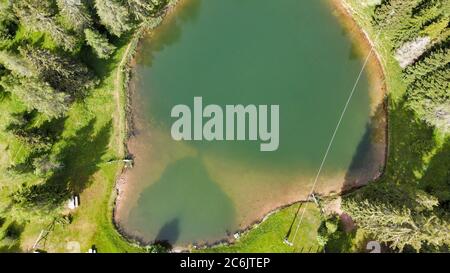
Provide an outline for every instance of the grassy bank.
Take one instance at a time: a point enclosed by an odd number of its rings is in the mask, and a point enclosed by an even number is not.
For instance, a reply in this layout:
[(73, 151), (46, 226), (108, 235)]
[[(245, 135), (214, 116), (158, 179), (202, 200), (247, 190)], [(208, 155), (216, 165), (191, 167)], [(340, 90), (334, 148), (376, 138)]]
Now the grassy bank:
[(317, 231), (320, 225), (321, 221), (319, 209), (313, 203), (305, 203), (301, 205), (306, 207), (305, 215), (295, 240), (292, 247), (283, 242), (290, 229), (293, 234), (296, 228), (297, 222), (294, 223), (294, 218), (299, 208), (299, 203), (281, 210), (271, 215), (263, 222), (248, 231), (241, 234), (239, 239), (231, 245), (224, 245), (202, 250), (199, 252), (229, 252), (233, 253), (238, 252), (268, 253), (270, 252), (281, 253), (302, 252), (304, 253), (319, 252), (323, 251), (315, 239), (317, 236)]

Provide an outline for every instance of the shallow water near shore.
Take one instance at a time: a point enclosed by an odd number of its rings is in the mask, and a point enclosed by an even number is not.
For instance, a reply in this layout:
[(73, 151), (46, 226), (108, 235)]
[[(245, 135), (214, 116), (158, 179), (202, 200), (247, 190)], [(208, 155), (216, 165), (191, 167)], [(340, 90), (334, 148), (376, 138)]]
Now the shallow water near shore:
[[(238, 229), (244, 228), (277, 207), (306, 198), (338, 119), (362, 66), (362, 62), (348, 34), (333, 13), (328, 1), (310, 0), (305, 1), (291, 0), (184, 0), (176, 9), (142, 44), (138, 53), (134, 82), (135, 90), (132, 100), (135, 118), (136, 134), (129, 142), (129, 150), (135, 157), (135, 167), (125, 173), (126, 183), (117, 206), (116, 221), (125, 232), (146, 242), (166, 240), (175, 245), (212, 242), (228, 236)], [(317, 185), (317, 192), (326, 194), (362, 184), (378, 176), (384, 160), (384, 132), (382, 103), (371, 99), (377, 90), (369, 85), (368, 74), (363, 74), (339, 130)], [(203, 96), (203, 104), (280, 105), (280, 147), (275, 152), (260, 152), (259, 142), (243, 141), (185, 141), (177, 142), (171, 139), (170, 129), (174, 120), (170, 115), (172, 107), (178, 104), (192, 105), (194, 96)]]

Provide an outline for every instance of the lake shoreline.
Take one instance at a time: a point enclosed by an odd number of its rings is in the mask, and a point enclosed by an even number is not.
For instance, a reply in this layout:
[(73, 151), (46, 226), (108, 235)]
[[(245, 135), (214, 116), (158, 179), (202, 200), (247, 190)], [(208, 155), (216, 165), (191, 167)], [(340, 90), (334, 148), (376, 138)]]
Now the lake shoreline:
[[(361, 28), (353, 17), (351, 12), (345, 4), (343, 0), (329, 0), (332, 11), (338, 18), (342, 26), (350, 33), (351, 39), (357, 45), (359, 54), (366, 55), (370, 52), (374, 44), (367, 32)], [(115, 188), (116, 192), (116, 197), (114, 202), (113, 219), (114, 225), (120, 234), (126, 239), (142, 246), (148, 245), (148, 243), (138, 236), (133, 236), (129, 234), (120, 226), (116, 211), (120, 208), (121, 200), (124, 194), (132, 187), (127, 178), (128, 168), (124, 167), (121, 173), (117, 179)], [(386, 103), (384, 99), (386, 92), (386, 87), (384, 82), (385, 74), (378, 53), (374, 49), (374, 53), (368, 64), (367, 69), (371, 88), (376, 87), (381, 91), (374, 100), (377, 107), (383, 103), (384, 113), (387, 120), (387, 112)], [(188, 251), (192, 249), (203, 249), (225, 244), (232, 244), (235, 240), (233, 235), (245, 233), (257, 227), (261, 223), (265, 221), (268, 217), (284, 208), (303, 202), (308, 202), (308, 200), (297, 200), (297, 201), (277, 207), (269, 212), (262, 218), (249, 224), (247, 227), (236, 231), (223, 239), (211, 243), (207, 243), (196, 245), (191, 245), (191, 247), (181, 246), (174, 246), (174, 251)], [(125, 143), (125, 149), (130, 152), (129, 147), (136, 129), (134, 123), (138, 110), (133, 106), (136, 106), (131, 98), (135, 90), (133, 79), (128, 82), (125, 90), (127, 99), (126, 117), (127, 129)], [(374, 181), (373, 178), (348, 188), (344, 188), (336, 194), (341, 195), (347, 193)], [(177, 9), (182, 1), (178, 1), (168, 9), (163, 17), (171, 16), (176, 8)], [(129, 60), (128, 66), (133, 78), (136, 53)], [(383, 167), (385, 169), (388, 146), (388, 142), (386, 138), (385, 146)], [(385, 123), (385, 135), (388, 136), (387, 121)], [(379, 171), (378, 176), (375, 180), (382, 176), (384, 169)], [(140, 35), (139, 40), (143, 39), (144, 35)]]

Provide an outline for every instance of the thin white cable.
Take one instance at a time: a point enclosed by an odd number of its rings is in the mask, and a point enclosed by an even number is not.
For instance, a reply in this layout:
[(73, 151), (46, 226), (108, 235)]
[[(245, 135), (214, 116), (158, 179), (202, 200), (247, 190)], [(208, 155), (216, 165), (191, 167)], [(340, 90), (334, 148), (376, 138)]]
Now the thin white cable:
[[(323, 158), (317, 173), (311, 190), (308, 197), (313, 194), (324, 165), (336, 135), (349, 105), (354, 94), (357, 86), (363, 74), (372, 54), (374, 50), (374, 46), (372, 44), (371, 49), (366, 58), (356, 80), (347, 100), (339, 119), (331, 138)], [(306, 206), (304, 206), (302, 212), (301, 216), (298, 223), (291, 243), (294, 244), (299, 228), (304, 216), (306, 210)], [(375, 41), (377, 41), (380, 34), (380, 31), (376, 36)]]

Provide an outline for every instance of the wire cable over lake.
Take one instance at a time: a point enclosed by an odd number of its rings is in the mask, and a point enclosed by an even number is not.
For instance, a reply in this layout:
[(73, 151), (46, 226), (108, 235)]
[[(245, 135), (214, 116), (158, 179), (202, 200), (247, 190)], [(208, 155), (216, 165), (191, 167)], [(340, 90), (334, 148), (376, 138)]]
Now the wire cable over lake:
[[(365, 60), (356, 80), (346, 102), (336, 126), (333, 133), (328, 145), (317, 173), (314, 180), (311, 190), (308, 196), (308, 198), (313, 195), (319, 178), (327, 158), (332, 146), (337, 133), (350, 103), (356, 90), (356, 88), (374, 51), (374, 44), (372, 44), (369, 52)], [(298, 222), (291, 242), (288, 241), (288, 238), (285, 238), (285, 242), (291, 245), (295, 244), (295, 240), (298, 233), (299, 228), (303, 220), (306, 210), (306, 206), (303, 206), (302, 212)], [(380, 30), (375, 37), (374, 43), (377, 41), (380, 34)]]

